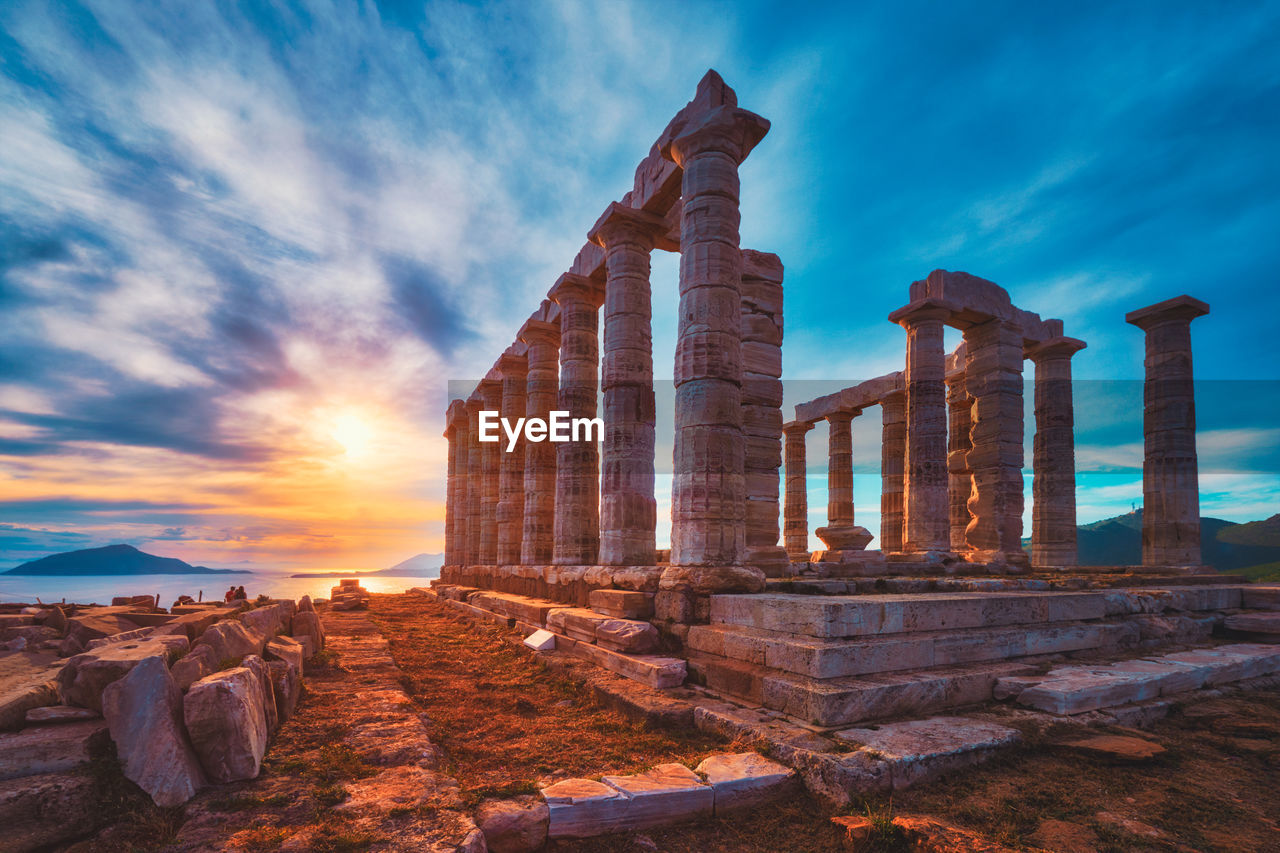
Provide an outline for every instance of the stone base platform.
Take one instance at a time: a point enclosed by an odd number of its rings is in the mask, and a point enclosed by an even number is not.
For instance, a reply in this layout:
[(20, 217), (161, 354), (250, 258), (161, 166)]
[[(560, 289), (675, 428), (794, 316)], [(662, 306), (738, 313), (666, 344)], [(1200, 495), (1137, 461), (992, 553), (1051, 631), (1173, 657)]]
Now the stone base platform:
[(443, 566), (439, 580), (443, 583), (518, 595), (582, 607), (589, 606), (591, 591), (607, 589), (653, 593), (657, 591), (664, 566), (582, 566), (478, 565), (474, 566)]

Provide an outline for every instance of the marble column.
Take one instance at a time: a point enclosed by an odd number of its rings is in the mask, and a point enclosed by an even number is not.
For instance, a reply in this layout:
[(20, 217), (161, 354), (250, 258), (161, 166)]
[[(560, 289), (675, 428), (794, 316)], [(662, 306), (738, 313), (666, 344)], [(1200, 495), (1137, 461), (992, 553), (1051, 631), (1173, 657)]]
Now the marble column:
[[(482, 450), (481, 486), (482, 490), (479, 565), (497, 565), (497, 511), (499, 502), (501, 457), (502, 452), (501, 430), (500, 426), (496, 429), (500, 440), (480, 443)], [(495, 369), (480, 383), (479, 388), (484, 410), (500, 412), (502, 403), (502, 382), (500, 376)]]
[(1143, 564), (1149, 566), (1201, 566), (1200, 521), (1195, 411), (1190, 322), (1210, 312), (1208, 304), (1185, 294), (1127, 314), (1126, 321), (1145, 330), (1145, 342), (1143, 508)]
[(796, 421), (784, 425), (783, 430), (785, 437), (785, 499), (784, 540), (787, 553), (791, 562), (807, 562), (810, 558), (807, 499), (806, 434), (815, 426), (810, 422)]
[(829, 456), (828, 485), (828, 527), (851, 527), (854, 523), (853, 470), (853, 457), (851, 423), (856, 413), (842, 411), (829, 414), (826, 419), (829, 426), (828, 450)]
[[(526, 441), (518, 439), (515, 449), (508, 451), (509, 442), (504, 431), (500, 451), (499, 501), (497, 508), (497, 564), (502, 565), (520, 564), (523, 529), (524, 488), (524, 453)], [(502, 374), (501, 416), (514, 423), (526, 414), (526, 388), (528, 363), (526, 355), (508, 351), (499, 358), (498, 366)]]
[(973, 490), (967, 505), (971, 517), (965, 539), (972, 550), (969, 558), (975, 562), (1024, 566), (1029, 562), (1021, 543), (1024, 502), (1024, 484), (1022, 472), (1024, 457), (1023, 342), (1020, 325), (1000, 319), (992, 319), (964, 330), (964, 337), (968, 355), (966, 367), (966, 388), (973, 401), (971, 409), (970, 449), (966, 456), (973, 480)]
[(483, 505), (484, 483), (483, 485), (484, 448), (487, 446), (478, 442), (478, 414), (485, 406), (477, 390), (466, 402), (468, 430), (468, 478), (466, 556), (464, 561), (465, 565), (479, 565), (481, 557), (481, 532), (484, 525)]
[(1031, 544), (1031, 562), (1034, 567), (1065, 567), (1078, 565), (1077, 540), (1073, 397), (1071, 357), (1085, 346), (1085, 342), (1059, 336), (1039, 344), (1027, 353), (1035, 365), (1034, 388), (1034, 408), (1036, 427), (1033, 442), (1033, 506)]
[(602, 457), (602, 479), (599, 563), (606, 565), (652, 565), (656, 563), (655, 430), (651, 312), (650, 258), (656, 240), (669, 229), (663, 218), (614, 202), (589, 232), (588, 239), (605, 249), (606, 280), (604, 300), (602, 378), (605, 432)]
[(768, 576), (783, 576), (789, 562), (787, 551), (780, 543), (780, 470), (782, 463), (782, 412), (783, 266), (777, 255), (751, 250), (742, 250), (743, 270), (741, 285), (741, 335), (743, 359), (742, 404), (746, 452), (744, 466), (746, 489), (746, 564), (763, 569)]
[[(599, 367), (598, 316), (604, 293), (599, 283), (581, 275), (565, 273), (557, 281), (549, 295), (561, 308), (559, 410), (568, 411), (570, 418), (593, 418), (597, 416)], [(568, 441), (557, 444), (557, 469), (552, 563), (559, 565), (594, 565), (598, 562), (600, 522), (600, 489), (599, 448), (596, 441)]]
[(966, 390), (965, 374), (962, 370), (949, 374), (946, 378), (949, 421), (947, 465), (949, 481), (950, 548), (958, 553), (968, 550), (965, 531), (971, 519), (968, 507), (968, 501), (972, 492), (972, 472), (968, 466), (967, 456), (971, 446), (971, 413), (972, 401)]
[[(551, 565), (553, 555), (557, 469), (557, 445), (548, 441), (534, 442), (525, 442), (523, 486), (524, 492), (523, 525), (520, 562), (525, 565)], [(529, 319), (518, 333), (518, 339), (527, 345), (526, 417), (546, 420), (558, 404), (560, 323)]]
[(890, 314), (890, 320), (902, 326), (907, 331), (906, 384), (906, 442), (904, 508), (905, 541), (903, 548), (906, 552), (948, 551), (950, 545), (947, 462), (947, 420), (944, 379), (945, 374), (944, 323), (952, 314), (952, 307), (938, 300), (927, 299), (915, 302)]
[(882, 455), (881, 464), (882, 478), (880, 548), (884, 554), (902, 553), (904, 540), (904, 503), (906, 435), (906, 405), (904, 392), (892, 392), (881, 401), (882, 415)]
[[(741, 277), (743, 268), (739, 240), (739, 165), (768, 129), (768, 121), (746, 111), (725, 104), (684, 123), (663, 146), (663, 153), (682, 168), (681, 254), (675, 384), (674, 479), (672, 501), (672, 567), (665, 571), (662, 584), (699, 593), (737, 589), (753, 591), (763, 588), (763, 573), (741, 565), (745, 549), (745, 444), (742, 421)], [(711, 571), (692, 571), (688, 567), (708, 567)]]
[(448, 460), (446, 493), (445, 548), (444, 564), (451, 566), (461, 565), (465, 560), (466, 522), (466, 464), (469, 453), (466, 408), (462, 401), (454, 400), (448, 406), (446, 418), (447, 425), (444, 435), (448, 442)]

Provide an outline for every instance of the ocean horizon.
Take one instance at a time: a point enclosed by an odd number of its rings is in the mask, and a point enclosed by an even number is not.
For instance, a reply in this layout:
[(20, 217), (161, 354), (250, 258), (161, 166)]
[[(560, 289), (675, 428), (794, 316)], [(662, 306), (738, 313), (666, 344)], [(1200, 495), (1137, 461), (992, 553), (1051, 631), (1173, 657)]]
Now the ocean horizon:
[[(159, 605), (168, 609), (180, 595), (188, 595), (198, 600), (222, 600), (229, 586), (244, 586), (251, 600), (262, 593), (274, 598), (297, 599), (306, 594), (314, 598), (328, 598), (332, 587), (337, 585), (339, 578), (320, 575), (340, 570), (328, 569), (275, 569), (271, 570), (249, 570), (232, 574), (206, 574), (191, 575), (173, 574), (42, 576), (0, 574), (0, 603), (60, 603), (109, 605), (113, 597), (139, 595), (160, 595)], [(415, 586), (425, 586), (440, 574), (437, 570), (431, 574), (395, 576), (362, 575), (369, 569), (351, 569), (348, 576), (361, 576), (361, 584), (372, 593), (399, 593)], [(312, 577), (293, 578), (289, 575), (316, 572)]]

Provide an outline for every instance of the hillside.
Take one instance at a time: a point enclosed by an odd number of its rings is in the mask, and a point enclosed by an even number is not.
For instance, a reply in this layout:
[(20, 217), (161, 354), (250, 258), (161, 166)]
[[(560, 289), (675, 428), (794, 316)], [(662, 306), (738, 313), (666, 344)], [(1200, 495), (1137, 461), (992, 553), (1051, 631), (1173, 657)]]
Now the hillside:
[[(1239, 524), (1211, 517), (1201, 518), (1202, 562), (1224, 572), (1235, 572), (1280, 561), (1280, 514), (1265, 520)], [(1080, 565), (1136, 565), (1141, 563), (1141, 538), (1142, 510), (1137, 510), (1123, 515), (1080, 526), (1077, 531)]]
[(180, 559), (161, 557), (143, 552), (129, 545), (119, 544), (52, 555), (23, 564), (1, 574), (40, 576), (125, 576), (155, 574), (236, 574), (245, 572), (234, 570), (222, 570), (188, 564)]
[(351, 578), (385, 576), (412, 576), (436, 578), (443, 563), (443, 553), (422, 553), (414, 556), (386, 569), (363, 572), (344, 571), (312, 572), (297, 573), (289, 576), (293, 578), (318, 577)]

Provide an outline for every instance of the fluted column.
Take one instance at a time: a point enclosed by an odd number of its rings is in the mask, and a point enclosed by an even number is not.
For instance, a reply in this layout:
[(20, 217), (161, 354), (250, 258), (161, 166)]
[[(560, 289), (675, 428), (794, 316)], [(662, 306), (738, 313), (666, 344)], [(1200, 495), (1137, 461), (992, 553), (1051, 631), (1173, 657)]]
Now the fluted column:
[[(520, 563), (523, 526), (524, 487), (524, 439), (519, 439), (514, 450), (508, 450), (508, 439), (503, 432), (500, 453), (499, 500), (497, 508), (497, 564), (502, 565), (514, 565)], [(527, 359), (525, 355), (508, 352), (501, 356), (498, 363), (502, 376), (501, 416), (513, 424), (520, 418), (525, 416), (526, 404)]]
[(909, 552), (946, 551), (950, 546), (947, 465), (947, 418), (944, 381), (945, 371), (944, 322), (952, 313), (951, 307), (937, 300), (928, 299), (913, 303), (891, 314), (889, 318), (907, 331), (906, 386), (906, 448), (904, 501), (905, 537), (904, 550)]
[(448, 442), (448, 461), (446, 491), (445, 544), (444, 564), (452, 567), (464, 563), (466, 527), (466, 464), (469, 451), (467, 444), (468, 435), (465, 403), (455, 399), (448, 406), (446, 418), (447, 425), (444, 435)]
[[(500, 440), (480, 443), (482, 450), (481, 460), (482, 464), (481, 473), (482, 487), (479, 564), (484, 565), (497, 565), (497, 513), (498, 509), (501, 459), (501, 427), (496, 430)], [(479, 388), (484, 410), (500, 412), (502, 401), (502, 382), (495, 372), (491, 372), (490, 376), (480, 383)]]
[(466, 551), (465, 565), (479, 565), (481, 558), (481, 542), (483, 523), (483, 501), (484, 487), (483, 474), (485, 445), (478, 442), (478, 416), (484, 405), (477, 390), (466, 402), (468, 430), (468, 479)]
[[(527, 565), (549, 565), (553, 558), (556, 489), (557, 485), (557, 445), (548, 441), (534, 442), (525, 442), (523, 486), (524, 492), (523, 525), (520, 563)], [(526, 417), (547, 420), (550, 411), (558, 406), (560, 323), (530, 319), (520, 330), (518, 339), (527, 345)]]
[(783, 576), (789, 561), (785, 547), (779, 544), (780, 498), (779, 470), (782, 464), (782, 412), (783, 266), (777, 255), (748, 249), (742, 251), (743, 267), (741, 286), (741, 335), (743, 359), (742, 402), (746, 451), (744, 469), (746, 488), (746, 562), (765, 571), (768, 576)]
[(793, 562), (808, 562), (810, 554), (808, 544), (809, 535), (808, 522), (807, 491), (806, 435), (813, 427), (813, 423), (799, 421), (785, 424), (783, 428), (785, 439), (785, 475), (784, 542), (789, 559)]
[(656, 563), (655, 426), (651, 314), (650, 255), (656, 239), (668, 229), (662, 218), (613, 202), (591, 231), (588, 238), (605, 249), (606, 270), (602, 372), (605, 432), (602, 459), (600, 550), (599, 563), (606, 565), (651, 565)]
[[(599, 366), (598, 315), (603, 296), (603, 287), (586, 277), (565, 272), (557, 281), (549, 295), (561, 308), (559, 409), (570, 412), (570, 418), (593, 418), (597, 416)], [(557, 444), (557, 470), (554, 529), (553, 563), (559, 565), (592, 565), (597, 563), (599, 550), (600, 488), (599, 449), (596, 441), (568, 441)]]
[(828, 415), (829, 433), (828, 447), (829, 455), (828, 486), (828, 527), (851, 527), (854, 522), (853, 479), (853, 460), (851, 422), (856, 413), (841, 411)]
[(1190, 322), (1210, 312), (1208, 304), (1197, 299), (1184, 295), (1126, 314), (1126, 321), (1146, 331), (1145, 342), (1143, 508), (1143, 564), (1151, 566), (1200, 566), (1201, 557), (1198, 468)]
[(1034, 408), (1036, 427), (1033, 442), (1033, 507), (1031, 545), (1031, 562), (1034, 567), (1065, 567), (1078, 565), (1076, 513), (1076, 480), (1075, 475), (1073, 395), (1071, 357), (1086, 346), (1083, 341), (1060, 336), (1040, 344), (1030, 351), (1029, 356), (1035, 365), (1034, 388)]
[(663, 152), (682, 168), (680, 297), (675, 376), (674, 480), (672, 502), (672, 565), (663, 578), (664, 585), (704, 592), (737, 588), (754, 590), (763, 587), (763, 574), (757, 569), (706, 572), (682, 571), (676, 567), (733, 567), (741, 564), (745, 548), (745, 451), (741, 404), (742, 362), (740, 320), (742, 262), (739, 243), (739, 164), (767, 131), (769, 122), (747, 111), (724, 104), (680, 127)]
[(1023, 340), (1020, 325), (1004, 320), (993, 319), (966, 329), (964, 335), (968, 355), (966, 369), (966, 388), (973, 401), (971, 409), (971, 447), (967, 454), (968, 466), (972, 472), (973, 488), (968, 504), (971, 517), (966, 533), (966, 541), (973, 550), (973, 561), (1024, 566), (1030, 562), (1021, 544), (1024, 501), (1024, 484), (1022, 470), (1024, 459)]
[(968, 501), (972, 492), (972, 472), (968, 464), (968, 453), (971, 448), (971, 413), (972, 401), (966, 389), (965, 374), (962, 370), (946, 376), (949, 424), (947, 466), (949, 481), (949, 500), (950, 544), (953, 551), (962, 552), (967, 550), (966, 531), (971, 517), (968, 508)]
[(880, 546), (883, 553), (902, 553), (904, 540), (904, 507), (906, 432), (906, 405), (904, 392), (892, 392), (881, 401), (882, 415), (882, 455), (881, 464), (882, 480)]

